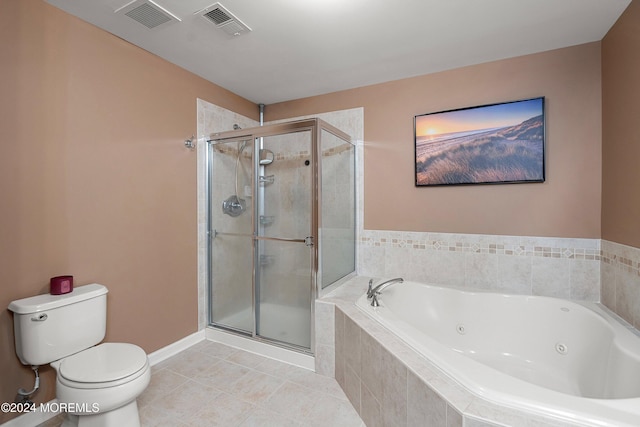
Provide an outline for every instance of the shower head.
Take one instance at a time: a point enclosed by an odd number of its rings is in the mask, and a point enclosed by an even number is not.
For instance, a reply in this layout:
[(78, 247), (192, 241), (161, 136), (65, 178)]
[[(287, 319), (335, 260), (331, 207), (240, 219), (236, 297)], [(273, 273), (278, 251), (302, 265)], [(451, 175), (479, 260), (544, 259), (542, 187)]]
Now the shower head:
[(238, 147), (238, 152), (236, 160), (235, 169), (235, 194), (234, 194), (223, 201), (222, 208), (223, 213), (229, 215), (233, 217), (237, 217), (245, 211), (246, 207), (245, 200), (239, 197), (238, 187), (238, 183), (239, 165), (242, 154), (247, 145), (247, 143), (250, 141), (246, 140)]

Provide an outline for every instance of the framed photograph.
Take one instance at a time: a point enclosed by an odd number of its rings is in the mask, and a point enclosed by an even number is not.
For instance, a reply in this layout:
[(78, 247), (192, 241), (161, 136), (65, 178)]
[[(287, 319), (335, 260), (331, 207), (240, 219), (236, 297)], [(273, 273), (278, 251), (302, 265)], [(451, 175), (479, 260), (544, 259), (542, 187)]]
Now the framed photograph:
[(423, 186), (545, 182), (545, 118), (544, 97), (530, 99), (431, 113), (415, 116), (414, 123), (415, 149), (415, 186)]

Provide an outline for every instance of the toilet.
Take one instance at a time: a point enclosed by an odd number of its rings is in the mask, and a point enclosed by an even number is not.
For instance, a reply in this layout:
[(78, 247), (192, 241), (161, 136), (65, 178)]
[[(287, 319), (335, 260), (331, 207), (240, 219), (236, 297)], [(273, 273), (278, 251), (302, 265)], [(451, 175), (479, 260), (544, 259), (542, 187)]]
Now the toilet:
[(148, 386), (150, 379), (150, 368), (146, 352), (136, 345), (124, 343), (100, 343), (104, 338), (106, 331), (106, 316), (107, 288), (99, 284), (90, 284), (73, 288), (72, 292), (61, 295), (43, 294), (10, 302), (9, 308), (14, 314), (15, 351), (23, 365), (37, 366), (49, 364), (56, 370), (56, 397), (61, 408), (68, 412), (62, 427), (139, 427), (140, 423), (136, 399)]

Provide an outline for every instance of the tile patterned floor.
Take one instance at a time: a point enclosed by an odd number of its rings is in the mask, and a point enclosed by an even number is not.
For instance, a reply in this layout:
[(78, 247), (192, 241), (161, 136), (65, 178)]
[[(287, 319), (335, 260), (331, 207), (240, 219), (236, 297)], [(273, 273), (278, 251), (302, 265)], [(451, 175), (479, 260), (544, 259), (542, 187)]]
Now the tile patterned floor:
[[(255, 427), (364, 427), (364, 424), (334, 379), (318, 375), (310, 371), (211, 341), (204, 341), (153, 367), (150, 385), (138, 400), (142, 427), (183, 427), (188, 426)], [(57, 418), (44, 424), (48, 427), (57, 427), (61, 421)]]

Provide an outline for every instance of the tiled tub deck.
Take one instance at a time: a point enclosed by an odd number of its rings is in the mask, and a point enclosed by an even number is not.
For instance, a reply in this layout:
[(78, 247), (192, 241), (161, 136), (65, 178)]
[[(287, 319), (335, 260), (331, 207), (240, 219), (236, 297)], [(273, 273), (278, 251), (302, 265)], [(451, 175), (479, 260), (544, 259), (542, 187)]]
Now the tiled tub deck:
[[(362, 419), (368, 427), (386, 426), (481, 427), (495, 426), (540, 427), (565, 427), (582, 425), (543, 414), (535, 414), (494, 404), (466, 390), (433, 364), (375, 321), (359, 310), (353, 302), (366, 291), (369, 277), (356, 277), (316, 303), (316, 327), (324, 332), (317, 332), (316, 369), (327, 376), (333, 374)], [(328, 358), (331, 349), (334, 353), (335, 359)]]

